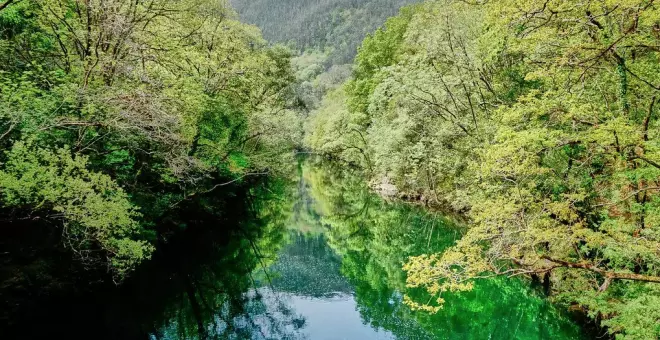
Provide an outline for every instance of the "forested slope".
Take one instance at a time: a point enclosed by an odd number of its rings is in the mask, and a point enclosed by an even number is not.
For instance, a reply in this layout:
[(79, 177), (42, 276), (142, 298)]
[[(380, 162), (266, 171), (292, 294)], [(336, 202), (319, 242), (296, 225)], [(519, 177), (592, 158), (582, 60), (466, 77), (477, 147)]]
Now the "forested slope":
[(364, 41), (356, 58), (354, 75), (345, 85), (330, 93), (307, 123), (306, 145), (314, 151), (365, 167), (377, 187), (396, 188), (400, 194), (463, 213), (468, 220), (468, 232), (449, 251), (412, 258), (405, 266), (410, 287), (421, 287), (437, 297), (432, 301), (407, 300), (411, 307), (435, 312), (445, 304), (444, 293), (471, 290), (475, 281), (492, 275), (537, 277), (543, 280), (553, 300), (585, 310), (613, 334), (632, 339), (654, 339), (660, 337), (660, 188), (660, 153), (658, 115), (660, 92), (660, 7), (649, 0), (620, 0), (593, 2), (512, 0), (475, 2), (439, 0), (405, 8)]
[(418, 2), (418, 0), (229, 0), (244, 21), (254, 24), (261, 28), (265, 38), (270, 42), (290, 43), (299, 50), (310, 50), (315, 49), (328, 50), (330, 54), (326, 66), (350, 63), (357, 52), (357, 48), (364, 37), (382, 24), (387, 18), (396, 14), (399, 8), (407, 4)]
[(289, 51), (280, 47), (268, 47), (255, 27), (240, 23), (231, 9), (215, 0), (85, 1), (53, 0), (12, 0), (0, 2), (0, 147), (0, 212), (4, 233), (20, 227), (25, 223), (44, 223), (61, 233), (64, 245), (89, 266), (108, 266), (119, 279), (152, 253), (160, 232), (155, 225), (160, 221), (183, 227), (187, 222), (168, 215), (179, 207), (212, 215), (220, 211), (218, 189), (232, 183), (238, 183), (252, 175), (267, 173), (277, 169), (283, 156), (299, 140), (297, 117), (286, 109), (293, 77)]

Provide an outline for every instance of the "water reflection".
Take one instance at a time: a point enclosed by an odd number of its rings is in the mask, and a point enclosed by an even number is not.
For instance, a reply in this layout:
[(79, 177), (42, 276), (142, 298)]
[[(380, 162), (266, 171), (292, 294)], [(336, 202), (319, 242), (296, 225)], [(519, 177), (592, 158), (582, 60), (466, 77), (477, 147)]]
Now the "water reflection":
[[(277, 262), (270, 267), (271, 271), (280, 275), (281, 279), (273, 282), (273, 290), (308, 297), (308, 301), (335, 295), (345, 297), (339, 302), (332, 300), (326, 302), (348, 310), (344, 312), (327, 309), (326, 317), (307, 321), (303, 333), (314, 339), (333, 339), (326, 333), (334, 328), (336, 315), (350, 315), (350, 304), (358, 313), (363, 326), (335, 338), (358, 339), (366, 338), (429, 339), (577, 339), (586, 337), (577, 325), (542, 298), (540, 294), (523, 281), (511, 279), (495, 279), (478, 283), (473, 292), (445, 296), (446, 307), (437, 314), (410, 311), (403, 301), (404, 293), (421, 301), (429, 298), (424, 291), (407, 288), (401, 266), (409, 256), (442, 251), (451, 245), (461, 233), (461, 229), (445, 218), (427, 213), (409, 205), (388, 203), (370, 193), (358, 175), (349, 170), (306, 161), (301, 168), (297, 200), (289, 227), (292, 231), (291, 243), (284, 248)], [(316, 315), (294, 300), (291, 308), (305, 316)]]
[[(44, 338), (87, 339), (297, 339), (304, 322), (286, 303), (276, 304), (259, 294), (256, 271), (270, 265), (286, 240), (286, 223), (292, 210), (291, 187), (287, 182), (254, 183), (249, 190), (238, 188), (222, 197), (199, 197), (205, 202), (193, 202), (171, 219), (188, 221), (185, 231), (163, 233), (164, 237), (152, 259), (144, 264), (119, 288), (108, 282), (91, 284), (93, 275), (87, 273), (84, 279), (78, 280), (77, 275), (85, 272), (81, 269), (54, 271), (49, 268), (58, 263), (50, 257), (36, 258), (33, 262), (49, 264), (36, 274), (49, 277), (42, 281), (22, 279), (25, 275), (3, 276), (0, 282), (0, 296), (14, 296), (11, 312), (2, 312), (0, 320), (0, 339), (40, 339)], [(28, 272), (35, 265), (14, 270)], [(179, 223), (168, 223), (176, 227)]]
[(19, 312), (5, 318), (0, 338), (196, 339), (577, 339), (585, 337), (569, 318), (555, 309), (523, 281), (499, 279), (480, 281), (473, 292), (445, 296), (445, 308), (437, 314), (411, 312), (403, 302), (404, 294), (425, 300), (425, 292), (407, 288), (401, 266), (408, 256), (441, 251), (452, 244), (462, 231), (448, 220), (408, 205), (387, 203), (370, 193), (358, 175), (349, 170), (305, 160), (292, 181), (269, 182), (230, 195), (217, 214), (189, 213), (189, 220), (198, 220), (184, 232), (168, 239), (150, 261), (143, 266), (121, 287), (104, 286), (91, 292), (48, 288), (43, 296), (17, 308)]
[(151, 319), (155, 315), (162, 316), (160, 320), (143, 320), (143, 325), (149, 322), (154, 326), (149, 334), (152, 339), (300, 339), (300, 328), (305, 325), (304, 319), (291, 308), (289, 304), (261, 289), (259, 273), (270, 280), (266, 269), (275, 259), (275, 255), (286, 240), (286, 222), (290, 214), (292, 202), (288, 186), (271, 186), (253, 189), (243, 216), (239, 218), (240, 210), (231, 210), (231, 219), (226, 221), (228, 226), (220, 224), (200, 228), (197, 235), (189, 235), (168, 247), (163, 253), (166, 258), (155, 259), (152, 263), (157, 268), (143, 268), (143, 277), (138, 276), (132, 281), (131, 292), (143, 292), (150, 289), (150, 285), (161, 280), (154, 281), (154, 274), (170, 275), (161, 279), (168, 282), (174, 289), (161, 297), (149, 296), (145, 304), (158, 300), (167, 300), (156, 314), (146, 313)]

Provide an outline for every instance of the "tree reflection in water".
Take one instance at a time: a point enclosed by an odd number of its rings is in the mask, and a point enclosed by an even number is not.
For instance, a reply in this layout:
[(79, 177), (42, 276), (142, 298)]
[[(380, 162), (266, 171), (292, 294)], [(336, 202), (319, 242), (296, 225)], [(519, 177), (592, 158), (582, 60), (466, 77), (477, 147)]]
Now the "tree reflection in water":
[(221, 200), (207, 197), (193, 205), (206, 207), (205, 211), (193, 211), (184, 206), (175, 220), (189, 222), (185, 232), (173, 232), (152, 259), (143, 265), (120, 287), (109, 287), (89, 293), (51, 289), (34, 301), (20, 304), (7, 319), (9, 333), (1, 334), (2, 338), (37, 338), (50, 337), (75, 338), (140, 339), (326, 339), (334, 336), (354, 339), (577, 339), (585, 337), (577, 325), (555, 308), (524, 280), (498, 279), (479, 281), (472, 293), (444, 294), (445, 306), (437, 315), (411, 311), (402, 301), (405, 294), (419, 301), (429, 298), (424, 291), (408, 288), (402, 266), (409, 256), (440, 252), (461, 236), (462, 230), (449, 220), (410, 205), (386, 202), (370, 193), (358, 173), (309, 160), (301, 162), (296, 182), (276, 181), (254, 185), (250, 190), (235, 192)]
[[(163, 224), (176, 226), (171, 232), (162, 232), (166, 237), (152, 259), (143, 264), (120, 286), (102, 283), (89, 285), (96, 274), (80, 269), (72, 270), (68, 267), (54, 262), (43, 265), (35, 277), (45, 277), (44, 282), (22, 278), (30, 275), (2, 277), (0, 296), (20, 296), (15, 292), (20, 291), (24, 297), (12, 299), (12, 309), (1, 318), (0, 338), (7, 339), (46, 338), (87, 339), (91, 337), (101, 339), (299, 339), (299, 329), (306, 323), (284, 303), (270, 298), (264, 299), (254, 274), (271, 264), (286, 238), (285, 229), (291, 207), (291, 186), (281, 181), (251, 183), (250, 190), (238, 188), (219, 197), (202, 197), (188, 206), (182, 205), (178, 214)], [(177, 230), (175, 221), (186, 221), (186, 228), (182, 231)], [(23, 268), (17, 266), (16, 272), (32, 270), (33, 265)], [(46, 260), (36, 258), (30, 260), (36, 263)], [(189, 206), (202, 207), (192, 211)]]
[[(263, 290), (257, 276), (275, 259), (275, 255), (285, 240), (285, 229), (291, 202), (287, 186), (279, 186), (276, 191), (272, 186), (259, 191), (253, 190), (249, 206), (241, 217), (240, 210), (231, 210), (231, 221), (237, 224), (230, 233), (223, 232), (223, 222), (213, 227), (202, 228), (198, 234), (170, 245), (164, 259), (155, 259), (151, 264), (157, 268), (149, 268), (143, 271), (148, 277), (146, 281), (136, 278), (137, 287), (133, 291), (143, 291), (150, 288), (149, 282), (166, 282), (167, 292), (160, 298), (150, 295), (144, 305), (154, 306), (152, 301), (161, 300), (159, 319), (145, 320), (144, 324), (150, 321), (154, 326), (149, 336), (156, 339), (300, 339), (299, 329), (306, 323), (284, 302)], [(167, 276), (154, 280), (154, 273)]]
[(403, 295), (409, 295), (419, 302), (431, 299), (425, 291), (408, 288), (402, 266), (409, 256), (440, 252), (453, 244), (463, 231), (457, 224), (442, 216), (426, 212), (412, 205), (386, 202), (370, 192), (359, 174), (349, 169), (316, 162), (309, 162), (304, 165), (302, 177), (306, 185), (298, 185), (309, 192), (301, 197), (312, 201), (301, 205), (313, 207), (304, 211), (312, 216), (299, 220), (318, 221), (330, 247), (341, 259), (340, 271), (352, 287), (362, 320), (375, 328), (386, 329), (400, 339), (578, 339), (586, 336), (570, 317), (560, 312), (524, 280), (501, 278), (477, 282), (473, 292), (457, 294), (447, 293), (443, 296), (446, 301), (444, 309), (436, 314), (411, 311), (403, 302)]

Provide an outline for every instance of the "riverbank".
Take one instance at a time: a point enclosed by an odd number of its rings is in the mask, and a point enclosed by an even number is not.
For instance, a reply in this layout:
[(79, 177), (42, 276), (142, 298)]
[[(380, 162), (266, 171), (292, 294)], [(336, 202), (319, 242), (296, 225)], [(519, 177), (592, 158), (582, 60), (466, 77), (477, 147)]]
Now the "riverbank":
[[(356, 58), (352, 77), (329, 93), (307, 120), (305, 143), (313, 151), (368, 168), (376, 189), (387, 196), (407, 198), (440, 205), (467, 217), (466, 234), (446, 251), (410, 258), (405, 264), (409, 285), (427, 290), (434, 299), (408, 300), (410, 307), (434, 311), (443, 307), (442, 292), (471, 291), (474, 283), (491, 275), (512, 276), (536, 276), (543, 279), (554, 300), (585, 311), (614, 336), (644, 339), (659, 338), (660, 282), (659, 189), (658, 114), (658, 51), (636, 49), (644, 41), (655, 40), (656, 7), (616, 1), (603, 6), (567, 1), (540, 3), (507, 0), (478, 3), (430, 1), (404, 8), (364, 41)], [(626, 23), (632, 11), (648, 24)]]
[[(370, 180), (368, 170), (355, 165), (344, 164), (338, 159), (327, 161), (322, 155), (316, 155), (318, 164), (330, 163), (350, 173), (363, 182), (361, 190), (366, 190), (379, 197), (388, 204), (409, 206), (413, 209), (419, 209), (420, 213), (432, 216), (439, 216), (448, 225), (452, 226), (453, 232), (457, 232), (452, 241), (446, 244), (442, 249), (447, 249), (463, 236), (468, 229), (469, 219), (464, 213), (448, 210), (447, 205), (431, 204), (426, 200), (420, 200), (419, 196), (402, 194), (395, 188), (389, 187), (388, 192), (383, 193), (382, 187), (378, 187), (383, 181)], [(589, 310), (565, 300), (560, 302), (553, 298), (552, 285), (550, 276), (531, 275), (521, 276), (515, 275), (516, 279), (520, 279), (534, 291), (547, 299), (558, 308), (563, 310), (582, 327), (587, 338), (610, 339), (614, 338), (600, 322), (600, 318), (593, 319), (588, 316)], [(401, 263), (407, 262), (409, 258), (401, 258)], [(408, 223), (398, 227), (409, 227)], [(427, 253), (434, 253), (430, 249)], [(358, 188), (361, 184), (355, 184)]]

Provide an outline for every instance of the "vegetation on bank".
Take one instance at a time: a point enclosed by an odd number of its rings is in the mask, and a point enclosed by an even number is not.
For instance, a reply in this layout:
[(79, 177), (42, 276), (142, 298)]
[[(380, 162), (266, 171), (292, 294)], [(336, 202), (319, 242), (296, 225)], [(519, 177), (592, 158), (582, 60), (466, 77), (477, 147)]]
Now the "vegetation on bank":
[(335, 89), (349, 78), (352, 72), (352, 62), (363, 39), (386, 21), (388, 17), (395, 15), (402, 6), (418, 2), (421, 0), (241, 0), (229, 0), (242, 20), (260, 27), (268, 42), (284, 44), (298, 53), (292, 60), (296, 78), (294, 93), (296, 107), (303, 116), (318, 108), (326, 93)]
[[(42, 222), (59, 231), (63, 242), (85, 265), (106, 265), (119, 280), (152, 254), (158, 239), (168, 238), (163, 225), (185, 228), (198, 214), (218, 215), (222, 208), (218, 191), (256, 175), (269, 174), (294, 163), (289, 151), (301, 140), (300, 126), (305, 110), (316, 109), (306, 122), (305, 145), (314, 151), (365, 167), (374, 182), (394, 186), (400, 193), (465, 214), (469, 222), (467, 231), (452, 247), (439, 246), (406, 262), (407, 286), (390, 290), (414, 292), (401, 299), (414, 309), (437, 312), (482, 283), (476, 281), (497, 276), (530, 276), (542, 280), (555, 301), (580, 308), (620, 338), (660, 338), (660, 153), (658, 116), (660, 105), (660, 12), (655, 0), (609, 0), (578, 2), (565, 0), (431, 1), (407, 7), (362, 42), (350, 79), (349, 65), (356, 42), (389, 12), (410, 1), (333, 1), (317, 1), (303, 13), (288, 10), (297, 2), (258, 7), (270, 14), (263, 19), (280, 25), (293, 14), (298, 25), (328, 16), (308, 31), (264, 28), (266, 34), (282, 34), (275, 40), (295, 40), (299, 49), (312, 48), (293, 60), (287, 48), (267, 45), (256, 28), (240, 23), (224, 1), (206, 0), (3, 0), (0, 7), (0, 221), (11, 229)], [(366, 256), (391, 265), (402, 258), (360, 238), (360, 215), (353, 219), (328, 220), (332, 245), (349, 253), (344, 271), (354, 273), (354, 285), (368, 287), (376, 281), (351, 262), (352, 247), (374, 250)], [(410, 234), (402, 219), (367, 215), (370, 220), (384, 219), (375, 232), (394, 232), (378, 242), (387, 243)], [(193, 334), (198, 323), (190, 322), (184, 334)], [(236, 239), (242, 252), (250, 240)], [(251, 256), (249, 269), (262, 260)], [(265, 213), (279, 213), (276, 205)]]
[(545, 299), (541, 291), (521, 280), (502, 277), (476, 282), (473, 291), (466, 293), (446, 295), (445, 308), (434, 314), (413, 310), (406, 305), (408, 297), (418, 301), (427, 301), (433, 297), (423, 289), (407, 286), (406, 275), (401, 266), (410, 256), (444, 251), (460, 238), (463, 227), (447, 219), (440, 213), (427, 211), (421, 207), (401, 202), (387, 202), (372, 192), (364, 180), (362, 171), (347, 167), (338, 162), (309, 162), (303, 167), (303, 175), (311, 200), (307, 214), (317, 218), (306, 218), (326, 228), (324, 235), (330, 248), (341, 256), (341, 272), (353, 287), (358, 310), (364, 322), (389, 331), (398, 339), (584, 339), (588, 335), (569, 315)]
[[(18, 221), (45, 221), (62, 230), (64, 243), (87, 263), (106, 263), (119, 279), (151, 254), (159, 234), (155, 225), (178, 207), (192, 204), (210, 213), (218, 212), (208, 197), (222, 187), (240, 182), (249, 176), (274, 172), (289, 161), (285, 155), (299, 139), (299, 120), (295, 113), (287, 109), (291, 83), (294, 78), (288, 50), (281, 47), (268, 47), (256, 28), (240, 23), (225, 2), (210, 0), (87, 1), (65, 0), (9, 0), (0, 3), (0, 123), (0, 199), (3, 224)], [(169, 223), (176, 225), (189, 222), (169, 218)]]
[(503, 0), (499, 1), (463, 1), (437, 0), (404, 8), (399, 16), (389, 19), (384, 27), (365, 39), (356, 59), (353, 78), (330, 94), (308, 121), (305, 144), (315, 151), (366, 167), (375, 181), (395, 185), (399, 191), (463, 212), (469, 219), (469, 230), (447, 251), (410, 258), (406, 265), (409, 286), (423, 288), (436, 297), (429, 302), (408, 298), (411, 307), (435, 312), (446, 306), (447, 293), (474, 289), (474, 281), (496, 275), (541, 277), (550, 288), (554, 301), (581, 307), (611, 332), (622, 338), (650, 339), (660, 337), (660, 198), (659, 194), (660, 159), (658, 113), (660, 94), (660, 10), (653, 0), (613, 0), (592, 2)]

